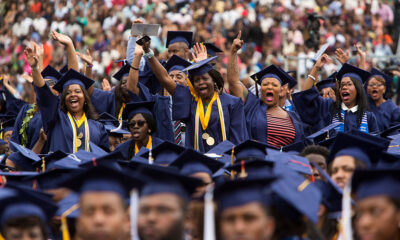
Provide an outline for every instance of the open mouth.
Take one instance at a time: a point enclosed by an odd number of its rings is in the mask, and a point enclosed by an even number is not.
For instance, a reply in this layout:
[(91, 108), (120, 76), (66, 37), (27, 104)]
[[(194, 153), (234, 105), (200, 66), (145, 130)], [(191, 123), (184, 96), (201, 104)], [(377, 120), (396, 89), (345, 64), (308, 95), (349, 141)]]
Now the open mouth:
[(350, 98), (350, 94), (348, 92), (344, 92), (340, 95), (342, 96), (342, 100), (345, 101), (349, 100)]
[(273, 92), (269, 91), (267, 92), (266, 93), (266, 101), (268, 101), (269, 102), (274, 100), (274, 96)]
[(79, 103), (78, 99), (72, 99), (68, 102), (70, 102), (70, 106), (73, 108), (77, 107), (78, 105), (78, 101)]
[(378, 91), (376, 90), (372, 90), (371, 95), (373, 97), (377, 97), (378, 95)]

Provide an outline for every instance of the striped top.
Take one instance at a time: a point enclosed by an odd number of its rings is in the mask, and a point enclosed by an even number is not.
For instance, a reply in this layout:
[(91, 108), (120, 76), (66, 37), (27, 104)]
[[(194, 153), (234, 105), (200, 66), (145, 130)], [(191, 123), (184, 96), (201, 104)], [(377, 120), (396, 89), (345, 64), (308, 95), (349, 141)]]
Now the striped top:
[(296, 132), (290, 116), (288, 116), (285, 118), (281, 118), (270, 115), (272, 114), (266, 113), (268, 125), (267, 132), (267, 143), (270, 145), (280, 148), (282, 147), (293, 143), (296, 135)]

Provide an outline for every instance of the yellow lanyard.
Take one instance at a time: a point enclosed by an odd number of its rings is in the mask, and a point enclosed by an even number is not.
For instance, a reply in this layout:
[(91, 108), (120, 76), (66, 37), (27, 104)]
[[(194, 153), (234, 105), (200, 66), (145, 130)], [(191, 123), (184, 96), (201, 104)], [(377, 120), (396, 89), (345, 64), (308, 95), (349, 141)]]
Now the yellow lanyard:
[[(89, 141), (90, 134), (89, 136), (89, 130), (88, 121), (86, 120), (86, 116), (84, 112), (79, 122), (78, 120), (77, 122), (73, 116), (68, 112), (67, 114), (69, 118), (73, 132), (73, 151), (74, 153), (78, 151), (78, 149), (82, 143), (81, 144), (81, 140), (78, 138), (77, 131), (76, 127), (77, 125), (78, 129), (82, 124), (83, 122), (85, 125), (85, 151), (89, 151), (90, 150), (89, 143), (90, 139)], [(76, 124), (76, 126), (75, 127), (75, 122)]]
[(126, 103), (123, 103), (120, 109), (120, 111), (118, 117), (118, 121), (121, 122), (122, 120), (122, 114), (124, 109), (126, 105)]
[(3, 139), (3, 122), (1, 122), (0, 127), (0, 139)]
[(195, 124), (194, 145), (194, 149), (198, 151), (199, 151), (199, 118), (203, 129), (204, 131), (207, 127), (210, 119), (211, 112), (213, 101), (217, 101), (218, 110), (219, 114), (219, 118), (221, 126), (221, 132), (223, 141), (227, 140), (226, 139), (226, 135), (224, 117), (221, 103), (218, 95), (217, 92), (214, 92), (214, 95), (207, 108), (206, 113), (205, 120), (204, 117), (204, 110), (201, 98), (199, 98), (197, 102), (197, 106), (195, 116)]
[(213, 97), (208, 105), (206, 110), (206, 114), (204, 116), (204, 109), (202, 101), (202, 100), (200, 97), (197, 103), (197, 109), (199, 112), (199, 116), (200, 120), (203, 130), (206, 130), (210, 119), (212, 107), (213, 103), (216, 101), (217, 97), (217, 93), (215, 91)]
[[(148, 149), (150, 149), (152, 145), (152, 139), (151, 135), (149, 135), (149, 139), (147, 144), (146, 147)], [(135, 144), (135, 156), (139, 151), (137, 144), (136, 142)]]

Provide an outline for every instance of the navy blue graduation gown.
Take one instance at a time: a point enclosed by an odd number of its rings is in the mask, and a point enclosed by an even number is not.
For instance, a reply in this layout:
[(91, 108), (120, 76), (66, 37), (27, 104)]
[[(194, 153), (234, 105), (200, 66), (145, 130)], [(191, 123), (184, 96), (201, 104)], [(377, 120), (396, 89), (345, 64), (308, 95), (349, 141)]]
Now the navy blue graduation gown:
[[(301, 120), (305, 123), (313, 126), (317, 126), (318, 130), (331, 124), (333, 116), (332, 117), (331, 109), (334, 103), (334, 102), (331, 98), (325, 99), (321, 97), (318, 90), (314, 86), (313, 88), (300, 92), (296, 93), (292, 95), (293, 102), (298, 110)], [(353, 129), (358, 129), (359, 127), (357, 120), (357, 114), (349, 111), (350, 112), (345, 113), (344, 122), (344, 132), (347, 132)], [(368, 125), (368, 129), (370, 133), (379, 131), (375, 115), (371, 112), (366, 112), (367, 119)]]
[[(228, 140), (236, 145), (248, 139), (248, 135), (246, 127), (243, 102), (238, 98), (225, 93), (223, 93), (219, 96), (221, 103), (224, 116), (227, 141)], [(179, 84), (177, 84), (173, 97), (173, 120), (181, 120), (186, 123), (185, 146), (194, 148), (195, 118), (197, 103), (192, 96), (189, 89)], [(208, 146), (202, 138), (203, 130), (199, 120), (199, 151), (203, 152), (207, 152), (217, 144), (223, 141), (220, 123), (217, 101), (214, 101), (212, 108), (211, 115), (206, 132), (214, 138), (215, 142), (214, 146)]]
[[(258, 141), (266, 143), (267, 141), (267, 127), (268, 129), (267, 119), (266, 115), (267, 105), (258, 98), (252, 93), (248, 91), (248, 94), (244, 108), (246, 119), (246, 123), (250, 138)], [(304, 125), (301, 121), (299, 115), (294, 111), (287, 111), (291, 119), (296, 132), (296, 135), (294, 141), (295, 143), (304, 139), (304, 130), (303, 132)]]
[[(25, 147), (29, 149), (32, 149), (38, 140), (40, 136), (40, 131), (42, 127), (42, 120), (40, 111), (37, 111), (33, 116), (28, 125), (28, 127), (26, 131), (27, 133), (28, 138)], [(13, 132), (11, 139), (11, 141), (12, 141), (18, 144), (21, 144), (22, 136), (19, 132), (22, 126), (23, 121), (26, 116), (27, 111), (31, 109), (31, 105), (29, 104), (25, 104), (21, 109), (15, 121)], [(43, 153), (47, 152), (45, 147), (42, 151)]]
[[(120, 152), (125, 160), (130, 160), (129, 157), (130, 146), (133, 140), (134, 139), (131, 139), (127, 141), (121, 144), (120, 144), (115, 148), (114, 152)], [(152, 136), (152, 148), (154, 148), (158, 146), (159, 145), (165, 141), (163, 140)]]
[[(73, 130), (67, 114), (61, 111), (58, 98), (52, 94), (46, 83), (42, 88), (34, 87), (37, 95), (37, 103), (41, 111), (43, 127), (47, 135), (49, 147), (49, 151), (53, 152), (59, 150), (69, 153), (73, 153)], [(90, 141), (103, 149), (108, 150), (109, 148), (108, 135), (103, 125), (95, 120), (87, 119), (89, 128), (90, 137)]]
[(373, 112), (377, 120), (378, 126), (380, 131), (384, 131), (390, 127), (400, 123), (400, 108), (396, 105), (390, 100), (389, 99), (385, 102), (378, 106), (376, 106), (375, 102), (369, 97), (368, 97), (370, 109), (371, 112)]
[(95, 87), (93, 93), (91, 97), (91, 101), (97, 113), (101, 113), (105, 112), (111, 114), (109, 115), (115, 116), (115, 112), (116, 104), (115, 95), (113, 91), (106, 91), (96, 88)]
[[(162, 86), (160, 82), (156, 77), (153, 72), (147, 59), (145, 61), (145, 65), (143, 70), (139, 72), (139, 82), (143, 84), (149, 89), (150, 93), (154, 95), (158, 93), (162, 90)], [(159, 62), (163, 65), (165, 65), (165, 61), (161, 61)]]
[(1, 109), (1, 110), (3, 114), (12, 115), (17, 115), (22, 107), (27, 103), (24, 101), (14, 97), (4, 86), (3, 88), (5, 89), (0, 91), (1, 97), (2, 98), (5, 100), (5, 109)]

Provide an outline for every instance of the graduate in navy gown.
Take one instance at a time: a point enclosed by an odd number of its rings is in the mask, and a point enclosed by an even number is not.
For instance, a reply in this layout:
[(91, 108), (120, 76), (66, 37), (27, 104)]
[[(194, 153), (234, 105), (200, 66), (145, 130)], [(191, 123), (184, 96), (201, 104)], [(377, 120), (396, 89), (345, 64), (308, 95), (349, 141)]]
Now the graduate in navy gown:
[(152, 113), (154, 102), (133, 102), (127, 104), (125, 108), (123, 113), (122, 118), (128, 122), (128, 129), (132, 135), (131, 139), (117, 146), (115, 150), (121, 153), (125, 160), (129, 160), (137, 154), (141, 148), (145, 148), (150, 149), (154, 148), (160, 144), (164, 141), (156, 137), (152, 137), (152, 134), (157, 130), (156, 127), (155, 120)]
[(353, 129), (357, 129), (362, 132), (371, 133), (379, 130), (376, 119), (373, 113), (368, 111), (368, 103), (366, 94), (363, 88), (363, 83), (370, 77), (370, 73), (346, 63), (341, 68), (336, 77), (339, 82), (339, 88), (337, 92), (336, 102), (329, 98), (325, 99), (320, 96), (319, 92), (314, 86), (314, 81), (316, 81), (318, 76), (318, 71), (325, 63), (329, 61), (329, 57), (325, 54), (318, 59), (310, 73), (304, 85), (304, 90), (293, 95), (293, 100), (296, 108), (302, 110), (298, 112), (303, 122), (314, 126), (319, 125), (318, 128), (320, 129), (332, 123), (343, 122), (336, 129), (341, 132), (347, 132)]
[(60, 102), (52, 93), (49, 87), (47, 86), (39, 72), (37, 55), (30, 47), (25, 50), (28, 61), (32, 69), (32, 74), (37, 96), (37, 103), (41, 112), (43, 125), (45, 131), (48, 139), (49, 151), (61, 150), (67, 153), (73, 153), (79, 150), (91, 151), (90, 143), (94, 143), (104, 149), (108, 149), (108, 140), (107, 133), (103, 125), (95, 120), (97, 116), (91, 103), (86, 90), (92, 85), (94, 81), (71, 69), (52, 87), (61, 94)]
[(371, 71), (372, 76), (370, 78), (367, 83), (367, 89), (370, 111), (374, 113), (377, 120), (380, 131), (383, 131), (392, 126), (400, 123), (400, 108), (387, 98), (387, 92), (390, 92), (391, 86), (393, 79), (389, 76), (374, 68)]
[[(182, 86), (171, 79), (167, 77), (160, 79), (165, 87), (172, 96), (173, 104), (173, 119), (183, 121), (186, 125), (185, 146), (190, 147), (202, 152), (206, 152), (221, 141), (228, 140), (235, 144), (237, 144), (248, 138), (246, 128), (242, 101), (238, 98), (219, 92), (223, 87), (223, 80), (220, 74), (208, 63), (217, 58), (213, 57), (193, 64), (182, 71), (188, 71), (189, 78), (187, 82), (189, 87)], [(161, 67), (156, 58), (152, 57), (152, 51), (149, 47), (150, 42), (143, 45), (144, 55), (148, 60), (154, 71), (160, 71), (159, 75), (168, 75), (167, 71)]]
[(239, 80), (239, 70), (237, 62), (237, 52), (241, 47), (243, 42), (240, 38), (240, 32), (239, 35), (234, 41), (231, 48), (231, 53), (228, 60), (228, 78), (230, 94), (241, 98), (245, 103), (244, 107), (246, 118), (247, 128), (251, 139), (272, 145), (279, 148), (304, 139), (303, 124), (300, 120), (299, 116), (293, 111), (284, 110), (280, 105), (280, 95), (283, 90), (283, 86), (294, 80), (288, 74), (281, 69), (273, 65), (270, 66), (252, 76), (261, 87), (261, 100), (245, 88)]

